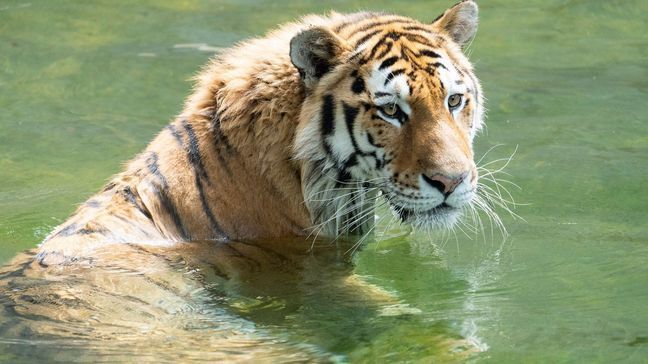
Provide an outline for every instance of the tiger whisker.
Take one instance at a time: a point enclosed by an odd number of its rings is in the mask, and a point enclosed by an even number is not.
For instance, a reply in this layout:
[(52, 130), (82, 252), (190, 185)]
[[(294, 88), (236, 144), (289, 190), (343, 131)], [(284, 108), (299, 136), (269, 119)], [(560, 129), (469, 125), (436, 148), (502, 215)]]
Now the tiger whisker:
[(497, 144), (488, 149), (476, 163), (476, 165), (479, 165), (484, 158), (492, 151), (497, 148), (504, 145), (505, 144)]

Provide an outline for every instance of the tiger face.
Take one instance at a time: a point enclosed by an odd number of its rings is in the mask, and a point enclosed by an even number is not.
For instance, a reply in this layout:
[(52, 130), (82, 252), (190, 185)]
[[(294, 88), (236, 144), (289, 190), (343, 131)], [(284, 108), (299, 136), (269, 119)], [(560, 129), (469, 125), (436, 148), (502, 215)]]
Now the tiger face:
[(481, 89), (470, 64), (460, 49), (474, 36), (477, 22), (477, 5), (471, 1), (464, 1), (445, 11), (432, 25), (399, 16), (363, 13), (332, 28), (311, 28), (295, 36), (291, 42), (291, 59), (304, 80), (307, 96), (303, 106), (296, 142), (304, 157), (326, 161), (337, 173), (336, 179), (342, 184), (351, 182), (379, 188), (401, 220), (423, 226), (452, 226), (475, 195), (478, 175), (473, 158), (472, 141), (482, 124), (483, 114)]

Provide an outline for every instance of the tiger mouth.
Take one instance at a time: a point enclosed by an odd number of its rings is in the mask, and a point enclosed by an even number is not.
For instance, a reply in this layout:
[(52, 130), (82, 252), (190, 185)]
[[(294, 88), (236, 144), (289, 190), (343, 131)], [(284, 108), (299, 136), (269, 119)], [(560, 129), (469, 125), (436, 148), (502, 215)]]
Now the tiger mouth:
[(458, 211), (459, 209), (451, 206), (444, 202), (433, 208), (426, 210), (415, 210), (393, 205), (392, 206), (398, 215), (401, 221), (405, 222), (410, 221), (413, 217), (426, 218), (433, 218), (437, 219), (446, 217), (453, 213)]

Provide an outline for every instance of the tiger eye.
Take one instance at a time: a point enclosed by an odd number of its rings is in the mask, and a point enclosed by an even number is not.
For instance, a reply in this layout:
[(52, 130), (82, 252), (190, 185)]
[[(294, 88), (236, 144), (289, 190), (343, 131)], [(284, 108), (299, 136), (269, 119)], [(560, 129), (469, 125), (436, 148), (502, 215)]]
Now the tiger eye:
[(382, 111), (387, 115), (389, 116), (393, 116), (396, 114), (397, 110), (397, 105), (395, 104), (390, 104), (382, 107)]
[(462, 95), (460, 94), (452, 94), (448, 99), (448, 105), (450, 108), (454, 108), (458, 107), (461, 103), (462, 99)]

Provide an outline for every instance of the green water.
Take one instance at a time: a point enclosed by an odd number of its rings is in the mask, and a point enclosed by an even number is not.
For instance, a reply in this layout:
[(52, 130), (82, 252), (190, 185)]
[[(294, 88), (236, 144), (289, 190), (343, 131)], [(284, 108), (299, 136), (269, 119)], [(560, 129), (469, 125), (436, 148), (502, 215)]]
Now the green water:
[[(593, 1), (572, 0), (480, 1), (480, 30), (469, 51), (488, 99), (487, 131), (476, 140), (478, 156), (499, 144), (483, 161), (508, 157), (517, 149), (504, 177), (522, 187), (510, 189), (519, 205), (515, 212), (525, 220), (515, 220), (500, 210), (510, 235), (504, 242), (498, 232), (438, 239), (435, 246), (425, 234), (404, 234), (370, 243), (357, 257), (356, 272), (416, 310), (416, 314), (384, 316), (361, 304), (336, 307), (336, 297), (298, 297), (295, 290), (277, 294), (282, 305), (250, 305), (229, 321), (236, 328), (282, 339), (282, 345), (299, 350), (305, 345), (317, 355), (343, 361), (435, 361), (434, 339), (438, 335), (468, 339), (485, 350), (470, 357), (477, 362), (648, 362), (648, 101), (648, 2), (641, 0)], [(0, 263), (8, 262), (14, 255), (35, 245), (149, 141), (178, 111), (190, 87), (189, 77), (219, 48), (252, 36), (305, 13), (366, 9), (387, 10), (429, 21), (451, 3), (444, 1), (411, 1), (404, 3), (379, 1), (325, 2), (197, 1), (30, 1), (0, 0)], [(118, 348), (122, 353), (169, 360), (209, 358), (219, 347), (191, 346), (174, 349), (175, 342)], [(0, 338), (0, 358), (10, 361), (38, 356), (38, 342), (23, 331), (21, 339)]]

